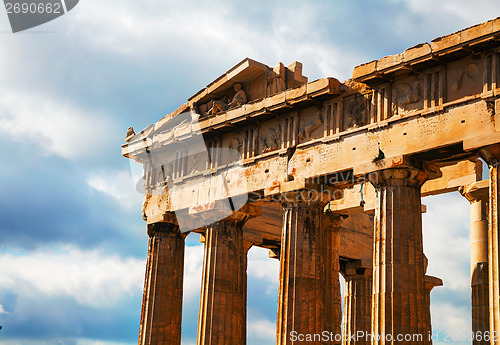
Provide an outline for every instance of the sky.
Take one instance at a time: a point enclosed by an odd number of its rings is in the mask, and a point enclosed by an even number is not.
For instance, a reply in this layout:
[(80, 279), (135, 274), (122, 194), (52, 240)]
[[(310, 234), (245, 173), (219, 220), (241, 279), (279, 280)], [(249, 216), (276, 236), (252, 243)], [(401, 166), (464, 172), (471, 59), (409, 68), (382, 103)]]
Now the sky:
[[(44, 25), (12, 34), (5, 9), (0, 8), (0, 142), (4, 154), (0, 167), (0, 326), (0, 344), (11, 345), (127, 345), (137, 343), (148, 237), (141, 215), (141, 195), (135, 191), (129, 161), (120, 155), (128, 126), (140, 130), (174, 110), (199, 90), (247, 56), (273, 67), (281, 61), (287, 65), (297, 60), (303, 63), (303, 73), (311, 80), (332, 76), (342, 81), (349, 78), (355, 65), (397, 53), (415, 45), (500, 16), (500, 2), (496, 0), (473, 2), (468, 0), (290, 1), (178, 1), (82, 0), (72, 11)], [(457, 338), (471, 329), (469, 273), (469, 203), (456, 192), (447, 195), (423, 198), (428, 210), (423, 216), (424, 248), (429, 261), (428, 273), (443, 279), (445, 285), (432, 292), (433, 328), (443, 336), (435, 344), (466, 344), (458, 341), (445, 341), (443, 337)], [(266, 249), (252, 248), (249, 253), (248, 280), (248, 344), (274, 344), (279, 262), (268, 258)], [(195, 345), (203, 249), (197, 234), (191, 234), (186, 238), (185, 279), (183, 310), (183, 345)]]

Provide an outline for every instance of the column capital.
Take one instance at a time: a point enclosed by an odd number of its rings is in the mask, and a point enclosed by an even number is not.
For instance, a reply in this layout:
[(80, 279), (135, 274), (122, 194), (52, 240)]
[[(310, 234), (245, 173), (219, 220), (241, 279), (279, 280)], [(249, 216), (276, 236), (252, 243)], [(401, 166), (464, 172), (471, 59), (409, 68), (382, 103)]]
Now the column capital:
[(427, 180), (429, 176), (428, 172), (416, 168), (410, 167), (399, 167), (397, 168), (392, 168), (376, 171), (368, 174), (368, 178), (371, 183), (376, 187), (393, 186), (399, 186), (420, 187)]
[(499, 166), (500, 164), (500, 144), (494, 144), (492, 145), (486, 146), (478, 150), (478, 153), (481, 158), (486, 161), (487, 164), (491, 166)]
[(340, 271), (345, 279), (352, 278), (357, 278), (371, 276), (373, 275), (372, 268), (373, 267), (372, 262), (361, 260), (353, 260), (351, 261), (343, 262), (340, 266)]
[(260, 216), (262, 212), (260, 207), (255, 206), (247, 204), (246, 203), (243, 207), (238, 210), (234, 211), (231, 215), (223, 219), (223, 221), (229, 221), (243, 224), (250, 219), (256, 217)]
[(157, 238), (161, 238), (174, 235), (181, 235), (178, 224), (165, 222), (158, 222), (156, 223), (152, 223), (147, 225), (147, 232), (149, 237), (151, 238), (155, 237)]
[(459, 187), (459, 192), (471, 203), (479, 201), (488, 202), (489, 198), (489, 180), (483, 180), (477, 182), (465, 185)]
[(425, 287), (426, 291), (430, 293), (430, 292), (434, 287), (439, 286), (443, 286), (443, 282), (442, 279), (438, 278), (433, 276), (425, 275), (424, 279)]
[(341, 224), (342, 226), (342, 221), (343, 219), (348, 217), (348, 215), (343, 215), (339, 214), (327, 209), (325, 212), (325, 215), (323, 220), (324, 224), (327, 228), (332, 228), (335, 230), (340, 230)]

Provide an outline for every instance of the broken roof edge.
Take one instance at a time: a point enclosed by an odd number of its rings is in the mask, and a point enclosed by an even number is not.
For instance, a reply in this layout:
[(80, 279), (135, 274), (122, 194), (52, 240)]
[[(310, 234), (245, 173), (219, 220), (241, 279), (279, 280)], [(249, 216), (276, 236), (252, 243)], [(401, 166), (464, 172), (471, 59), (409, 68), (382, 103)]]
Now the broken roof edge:
[(160, 120), (156, 122), (155, 126), (155, 130), (160, 127), (167, 122), (172, 118), (179, 114), (189, 110), (194, 104), (204, 97), (210, 93), (209, 89), (214, 87), (216, 85), (221, 86), (235, 77), (239, 73), (235, 73), (235, 71), (241, 71), (241, 68), (246, 65), (246, 67), (252, 66), (259, 67), (263, 69), (271, 69), (270, 67), (264, 64), (250, 58), (246, 57), (226, 72), (211, 82), (204, 88), (199, 91), (192, 96), (187, 99), (187, 102), (178, 107), (176, 110), (163, 116)]
[(188, 103), (191, 105), (196, 103), (206, 95), (217, 90), (225, 84), (233, 79), (240, 73), (249, 67), (255, 67), (260, 68), (263, 70), (268, 70), (273, 69), (266, 65), (255, 60), (251, 59), (247, 57), (228, 70), (228, 71), (220, 76), (210, 83), (204, 88), (199, 91), (188, 99)]
[(447, 35), (435, 38), (429, 43), (421, 43), (407, 49), (402, 53), (386, 56), (379, 59), (360, 64), (353, 69), (352, 78), (357, 81), (363, 82), (377, 78), (384, 74), (391, 73), (397, 70), (405, 68), (408, 65), (414, 65), (432, 59), (436, 56), (443, 55), (455, 51), (457, 47), (463, 46), (488, 37), (494, 39), (496, 35), (500, 35), (500, 16), (495, 19), (491, 20), (455, 32)]

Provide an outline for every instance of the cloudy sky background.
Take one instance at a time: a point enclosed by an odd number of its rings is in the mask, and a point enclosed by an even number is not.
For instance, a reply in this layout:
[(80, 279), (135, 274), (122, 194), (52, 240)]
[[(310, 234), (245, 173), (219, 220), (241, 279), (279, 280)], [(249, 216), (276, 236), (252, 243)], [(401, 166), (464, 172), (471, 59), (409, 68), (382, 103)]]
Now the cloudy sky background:
[[(401, 52), (406, 48), (487, 20), (500, 15), (500, 2), (496, 0), (476, 2), (465, 0), (293, 1), (175, 1), (83, 0), (71, 12), (45, 25), (12, 35), (5, 10), (0, 7), (0, 145), (3, 156), (0, 165), (0, 300), (0, 344), (19, 344), (112, 345), (133, 344), (137, 341), (147, 245), (145, 225), (141, 218), (141, 196), (134, 190), (128, 160), (119, 155), (128, 125), (140, 130), (175, 109), (189, 97), (244, 58), (249, 57), (272, 66), (281, 61), (287, 65), (296, 60), (304, 63), (303, 73), (311, 80), (332, 75), (342, 81), (349, 78), (355, 65), (385, 56)], [(468, 201), (455, 194), (423, 199), (429, 210), (424, 216), (425, 251), (429, 259), (429, 274), (443, 278), (445, 286), (434, 289), (432, 311), (434, 329), (453, 337), (470, 328)], [(249, 254), (248, 323), (249, 344), (273, 344), (276, 309), (278, 262), (267, 258), (267, 251), (252, 248)], [(183, 345), (195, 344), (202, 254), (203, 249), (196, 234), (187, 237), (183, 335)]]

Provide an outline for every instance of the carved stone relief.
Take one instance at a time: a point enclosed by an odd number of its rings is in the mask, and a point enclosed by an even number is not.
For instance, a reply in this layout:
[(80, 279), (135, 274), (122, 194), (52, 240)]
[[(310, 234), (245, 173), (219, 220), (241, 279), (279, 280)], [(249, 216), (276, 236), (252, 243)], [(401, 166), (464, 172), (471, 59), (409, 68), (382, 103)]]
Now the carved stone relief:
[(208, 153), (206, 152), (199, 152), (194, 154), (187, 157), (187, 167), (186, 176), (204, 171), (206, 168), (208, 160)]
[(281, 92), (286, 89), (285, 78), (285, 69), (284, 64), (280, 63), (272, 70), (267, 73), (267, 87), (266, 94), (268, 98), (273, 95)]
[(229, 148), (229, 161), (232, 162), (240, 160), (242, 156), (243, 150), (244, 139), (242, 135), (239, 133), (237, 134), (232, 136), (231, 143), (230, 141)]
[(416, 110), (422, 108), (423, 102), (423, 93), (422, 86), (423, 80), (413, 78), (412, 80), (408, 80), (398, 83), (393, 87), (392, 92), (393, 103), (392, 106), (393, 115), (399, 115), (401, 116), (411, 112), (411, 111)]
[(299, 142), (304, 142), (312, 139), (321, 137), (324, 133), (323, 129), (323, 108), (318, 108), (314, 113), (314, 115), (310, 116), (304, 116), (301, 113), (301, 118), (299, 132)]
[(262, 153), (270, 152), (276, 150), (280, 147), (281, 142), (280, 137), (281, 139), (281, 133), (282, 129), (280, 124), (275, 124), (273, 127), (265, 128), (263, 133), (261, 133), (259, 141), (260, 148)]
[(456, 100), (471, 94), (481, 93), (483, 88), (482, 74), (480, 71), (479, 64), (483, 62), (470, 58), (458, 62), (450, 63), (447, 67), (448, 84), (447, 87), (447, 101), (451, 101)]
[(368, 102), (362, 94), (357, 94), (349, 99), (345, 101), (344, 108), (344, 130), (360, 127), (368, 124), (369, 114), (368, 106)]

